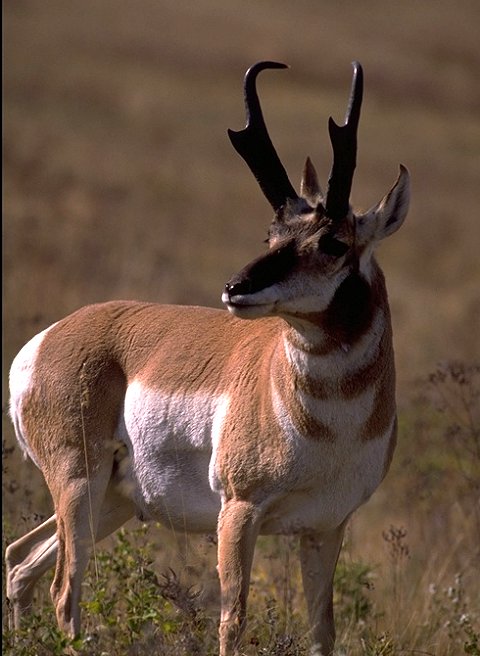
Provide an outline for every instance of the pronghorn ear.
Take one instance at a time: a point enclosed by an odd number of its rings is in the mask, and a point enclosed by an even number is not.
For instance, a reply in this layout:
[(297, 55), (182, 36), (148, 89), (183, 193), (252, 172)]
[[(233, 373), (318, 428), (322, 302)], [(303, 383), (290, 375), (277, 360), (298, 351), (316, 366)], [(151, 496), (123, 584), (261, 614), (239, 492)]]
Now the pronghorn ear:
[(318, 177), (314, 166), (309, 157), (307, 157), (302, 176), (300, 188), (300, 195), (315, 207), (323, 198), (323, 194), (318, 181)]
[(373, 241), (378, 241), (394, 233), (402, 224), (408, 212), (410, 197), (410, 176), (406, 167), (400, 164), (400, 173), (393, 187), (381, 201), (367, 212), (357, 217), (357, 239), (360, 244), (364, 244)]

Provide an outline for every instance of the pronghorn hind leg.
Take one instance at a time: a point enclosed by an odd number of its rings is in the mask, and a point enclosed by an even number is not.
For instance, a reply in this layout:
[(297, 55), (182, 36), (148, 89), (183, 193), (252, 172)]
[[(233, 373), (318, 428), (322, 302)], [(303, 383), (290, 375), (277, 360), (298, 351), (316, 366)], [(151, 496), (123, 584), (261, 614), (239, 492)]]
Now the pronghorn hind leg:
[(72, 638), (80, 634), (80, 605), (82, 580), (89, 558), (91, 549), (96, 539), (100, 516), (112, 470), (113, 456), (111, 452), (105, 451), (102, 458), (97, 464), (95, 471), (84, 477), (78, 478), (69, 473), (60, 480), (58, 473), (51, 489), (54, 500), (57, 519), (57, 556), (55, 574), (50, 590), (56, 613), (59, 627)]
[(6, 571), (6, 589), (7, 597), (12, 606), (13, 620), (13, 627), (18, 628), (20, 623), (21, 616), (26, 614), (31, 610), (34, 587), (40, 577), (55, 564), (57, 551), (56, 524), (56, 516), (54, 515), (40, 525), (8, 546), (5, 553)]
[(221, 614), (219, 631), (220, 651), (220, 656), (230, 656), (236, 652), (245, 625), (247, 601), (251, 568), (259, 525), (257, 508), (249, 502), (237, 500), (230, 500), (224, 504), (219, 516), (218, 527), (218, 571), (220, 580), (221, 596)]
[[(19, 628), (22, 617), (30, 612), (32, 607), (32, 601), (35, 585), (44, 573), (55, 566), (58, 548), (56, 514), (43, 523), (7, 547), (5, 555), (6, 565), (6, 577), (7, 597), (11, 603), (14, 628)], [(100, 541), (112, 533), (127, 521), (134, 516), (135, 508), (133, 503), (129, 499), (119, 492), (117, 484), (111, 479), (100, 512), (100, 521), (97, 529), (96, 542)]]
[(332, 531), (302, 535), (300, 542), (300, 555), (303, 585), (307, 603), (312, 642), (311, 656), (332, 656), (335, 640), (335, 628), (333, 610), (333, 580), (336, 566), (342, 543), (346, 521), (341, 526)]

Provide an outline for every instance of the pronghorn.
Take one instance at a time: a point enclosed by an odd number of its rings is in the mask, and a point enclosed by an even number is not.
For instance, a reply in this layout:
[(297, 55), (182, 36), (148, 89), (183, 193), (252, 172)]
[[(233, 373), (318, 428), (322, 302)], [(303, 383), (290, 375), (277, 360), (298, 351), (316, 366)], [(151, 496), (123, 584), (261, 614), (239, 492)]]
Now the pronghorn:
[(363, 90), (363, 72), (359, 63), (353, 62), (353, 80), (345, 125), (328, 122), (334, 161), (326, 194), (322, 194), (312, 162), (307, 158), (297, 195), (268, 135), (256, 89), (256, 78), (261, 70), (287, 68), (284, 64), (266, 61), (255, 64), (246, 72), (244, 89), (247, 119), (245, 130), (228, 132), (233, 145), (252, 171), (275, 213), (268, 235), (268, 250), (227, 281), (222, 298), (229, 312), (216, 309), (118, 301), (86, 306), (38, 334), (17, 354), (10, 372), (11, 415), (19, 445), (43, 473), (54, 502), (55, 515), (7, 548), (7, 594), (13, 606), (15, 625), (32, 604), (33, 587), (42, 574), (57, 563), (51, 590), (59, 627), (72, 636), (79, 635), (81, 583), (92, 543), (110, 534), (134, 515), (192, 532), (217, 532), (221, 607), (219, 638), (221, 656), (237, 653), (245, 622), (250, 572), (258, 534), (297, 534), (300, 539), (300, 557), (314, 655), (332, 654), (335, 636), (332, 602), (332, 582), (346, 524), (353, 511), (369, 499), (388, 471), (396, 441), (395, 377), (390, 315), (383, 274), (372, 253), (377, 243), (400, 228), (409, 205), (409, 173), (402, 165), (395, 185), (381, 201), (366, 213), (353, 214), (349, 200), (356, 159), (357, 129)]

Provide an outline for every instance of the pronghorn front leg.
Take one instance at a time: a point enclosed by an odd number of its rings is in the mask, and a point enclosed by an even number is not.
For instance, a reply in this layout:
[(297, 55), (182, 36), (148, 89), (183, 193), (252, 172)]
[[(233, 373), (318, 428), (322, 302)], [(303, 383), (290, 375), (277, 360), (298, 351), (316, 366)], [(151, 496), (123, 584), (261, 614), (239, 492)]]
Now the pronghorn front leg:
[(311, 656), (330, 656), (333, 652), (335, 640), (335, 630), (333, 610), (333, 578), (343, 538), (346, 521), (341, 526), (330, 532), (313, 533), (302, 536), (300, 542), (300, 555), (303, 584), (308, 610), (312, 641)]
[(221, 596), (221, 613), (219, 633), (220, 649), (220, 656), (230, 656), (236, 652), (240, 638), (245, 626), (246, 612), (250, 575), (254, 551), (259, 525), (259, 511), (252, 503), (241, 500), (231, 499), (223, 504), (218, 523), (218, 571), (220, 580)]

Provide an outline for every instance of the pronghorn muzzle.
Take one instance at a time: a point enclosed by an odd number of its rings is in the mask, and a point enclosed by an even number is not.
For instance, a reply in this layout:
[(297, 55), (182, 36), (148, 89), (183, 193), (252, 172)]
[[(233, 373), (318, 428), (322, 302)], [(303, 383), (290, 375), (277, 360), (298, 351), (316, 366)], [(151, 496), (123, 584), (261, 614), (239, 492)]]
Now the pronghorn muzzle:
[(257, 295), (285, 279), (295, 266), (297, 258), (294, 240), (273, 249), (252, 261), (226, 283), (222, 300), (230, 307), (262, 304), (263, 297), (258, 297)]

